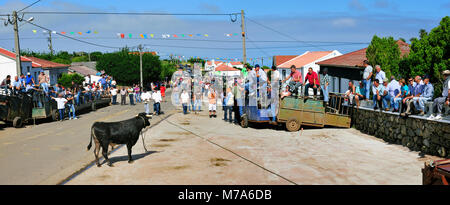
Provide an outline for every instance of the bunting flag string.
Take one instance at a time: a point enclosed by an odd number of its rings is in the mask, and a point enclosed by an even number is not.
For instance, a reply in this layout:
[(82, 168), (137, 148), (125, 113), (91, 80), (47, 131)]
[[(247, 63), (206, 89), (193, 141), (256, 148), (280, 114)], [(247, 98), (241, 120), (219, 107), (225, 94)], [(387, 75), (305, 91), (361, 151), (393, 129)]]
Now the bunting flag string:
[[(202, 34), (198, 33), (196, 34), (172, 34), (162, 33), (164, 34), (160, 34), (161, 38), (186, 38), (199, 37), (203, 37), (207, 38), (210, 37), (210, 34)], [(50, 31), (54, 34), (59, 33), (64, 35), (68, 34), (73, 35), (79, 34), (78, 35), (88, 34), (93, 35), (91, 34), (96, 34), (100, 33), (96, 30), (89, 30), (84, 32), (78, 31), (74, 32), (74, 31), (69, 32), (65, 31)], [(238, 34), (236, 33), (225, 33), (224, 36), (229, 37), (238, 36)], [(148, 35), (148, 34), (141, 33), (136, 35), (144, 39), (146, 39)], [(120, 38), (124, 38), (121, 36), (126, 35), (123, 33), (117, 33), (117, 37)], [(159, 35), (152, 33), (150, 33), (149, 37), (153, 38)], [(130, 33), (129, 32), (127, 37), (132, 38), (134, 34)], [(33, 33), (36, 34), (38, 30), (32, 30)], [(44, 33), (48, 33), (49, 31), (45, 30), (41, 31)]]

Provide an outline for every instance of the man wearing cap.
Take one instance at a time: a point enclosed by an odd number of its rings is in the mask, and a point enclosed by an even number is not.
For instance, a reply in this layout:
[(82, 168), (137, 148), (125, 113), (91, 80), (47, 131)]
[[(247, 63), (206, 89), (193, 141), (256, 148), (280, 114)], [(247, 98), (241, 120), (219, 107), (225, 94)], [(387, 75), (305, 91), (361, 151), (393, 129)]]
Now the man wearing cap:
[[(445, 81), (443, 85), (442, 95), (443, 97), (436, 98), (433, 103), (433, 108), (433, 113), (437, 113), (437, 114), (436, 118), (433, 114), (427, 119), (432, 120), (438, 120), (442, 119), (442, 114), (443, 106), (446, 105), (448, 106), (450, 101), (449, 95), (450, 93), (450, 70), (446, 70), (442, 72), (444, 73), (443, 74)], [(437, 111), (438, 112), (434, 112), (436, 109)]]
[(32, 87), (33, 86), (35, 85), (35, 81), (34, 81), (33, 77), (32, 77), (30, 72), (28, 72), (26, 77), (25, 80), (25, 84), (27, 85), (31, 83)]
[(422, 81), (420, 76), (416, 76), (414, 79), (414, 82), (416, 83), (413, 83), (411, 91), (411, 95), (405, 98), (406, 100), (407, 109), (406, 110), (404, 114), (409, 115), (411, 114), (411, 107), (415, 100), (416, 102), (418, 99), (422, 94), (423, 90), (423, 85), (421, 84), (421, 80)]
[(414, 101), (414, 105), (417, 110), (421, 112), (420, 113), (419, 115), (424, 115), (424, 103), (427, 101), (431, 101), (434, 94), (434, 88), (430, 82), (429, 81), (430, 76), (426, 75), (423, 81), (424, 82), (422, 94), (418, 97), (418, 99)]
[(266, 99), (267, 77), (266, 73), (262, 70), (258, 64), (255, 64), (255, 69), (250, 72), (248, 76), (249, 76), (249, 81), (250, 85), (249, 90), (249, 97), (250, 95), (252, 99), (251, 103), (251, 106), (257, 106), (255, 99)]

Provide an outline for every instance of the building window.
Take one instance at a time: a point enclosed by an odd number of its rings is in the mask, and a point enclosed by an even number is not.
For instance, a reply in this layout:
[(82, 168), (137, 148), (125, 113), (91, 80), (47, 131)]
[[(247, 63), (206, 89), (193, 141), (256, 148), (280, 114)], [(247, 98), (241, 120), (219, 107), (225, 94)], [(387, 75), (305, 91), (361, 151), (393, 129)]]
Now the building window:
[(31, 67), (27, 66), (27, 72), (30, 72), (30, 68)]

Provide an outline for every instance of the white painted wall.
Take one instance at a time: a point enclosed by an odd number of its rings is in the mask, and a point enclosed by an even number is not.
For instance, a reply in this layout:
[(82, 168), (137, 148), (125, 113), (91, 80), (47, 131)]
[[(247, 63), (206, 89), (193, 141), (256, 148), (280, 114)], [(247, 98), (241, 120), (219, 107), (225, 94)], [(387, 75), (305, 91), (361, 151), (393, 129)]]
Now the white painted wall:
[[(12, 79), (13, 83), (16, 75), (16, 61), (7, 57), (0, 55), (0, 82), (4, 80), (8, 74), (9, 75), (11, 76), (11, 81)], [(33, 69), (31, 63), (32, 62), (21, 62), (22, 72), (25, 76), (27, 73), (27, 69), (30, 68), (30, 72), (35, 72), (40, 71), (40, 68)]]

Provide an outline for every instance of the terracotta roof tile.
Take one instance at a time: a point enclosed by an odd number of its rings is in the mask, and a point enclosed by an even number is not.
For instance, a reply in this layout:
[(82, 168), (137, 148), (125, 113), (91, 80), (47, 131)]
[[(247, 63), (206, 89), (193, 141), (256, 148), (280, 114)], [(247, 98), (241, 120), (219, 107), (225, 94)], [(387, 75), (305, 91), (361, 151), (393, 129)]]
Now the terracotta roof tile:
[[(319, 65), (333, 65), (337, 66), (354, 67), (363, 67), (363, 61), (368, 59), (366, 57), (366, 52), (367, 48), (365, 48), (339, 56), (323, 61), (316, 63)], [(410, 51), (410, 49), (409, 44), (406, 43), (400, 40), (396, 42), (399, 47), (401, 52), (401, 56), (408, 55)]]
[[(5, 49), (1, 48), (0, 49), (0, 55), (2, 55), (11, 59), (15, 60), (16, 56), (16, 54), (15, 53)], [(26, 62), (30, 62), (31, 60), (23, 56), (21, 56), (21, 61)]]
[[(63, 64), (57, 63), (50, 61), (34, 57), (26, 57), (29, 59), (35, 64), (40, 65), (37, 67), (48, 68), (54, 68), (69, 67), (70, 65)], [(35, 67), (34, 64), (33, 67)]]
[(275, 66), (278, 66), (284, 63), (285, 62), (290, 60), (298, 56), (299, 55), (281, 55), (277, 56), (274, 56), (274, 60)]
[(289, 68), (293, 65), (294, 65), (298, 68), (300, 68), (315, 61), (332, 53), (334, 51), (315, 51), (313, 52), (308, 52), (302, 55), (296, 57), (290, 60), (289, 60), (278, 66), (276, 67), (285, 68)]
[(214, 69), (216, 70), (214, 71), (238, 71), (240, 70), (227, 66), (226, 64), (222, 64)]

